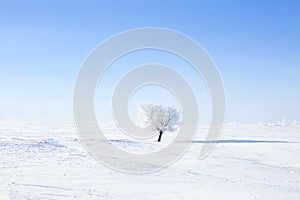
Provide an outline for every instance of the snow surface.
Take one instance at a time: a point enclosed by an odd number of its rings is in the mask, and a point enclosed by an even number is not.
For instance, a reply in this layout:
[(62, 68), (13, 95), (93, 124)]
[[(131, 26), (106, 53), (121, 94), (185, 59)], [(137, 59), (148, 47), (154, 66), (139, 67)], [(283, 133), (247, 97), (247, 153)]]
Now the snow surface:
[[(300, 126), (296, 124), (243, 124), (231, 123), (225, 125), (222, 137), (211, 154), (204, 159), (200, 160), (199, 155), (207, 127), (200, 127), (198, 137), (183, 157), (172, 165), (157, 172), (138, 175), (118, 172), (104, 166), (98, 162), (85, 150), (77, 136), (76, 129), (72, 123), (64, 122), (57, 123), (9, 122), (0, 122), (0, 199), (105, 199), (195, 199), (199, 200), (204, 199), (300, 199)], [(163, 142), (159, 144), (154, 141), (132, 142), (127, 138), (120, 135), (114, 126), (105, 123), (104, 128), (112, 144), (121, 149), (131, 152), (138, 152), (143, 150), (149, 152), (158, 150), (171, 141), (172, 134), (164, 134), (162, 138)]]

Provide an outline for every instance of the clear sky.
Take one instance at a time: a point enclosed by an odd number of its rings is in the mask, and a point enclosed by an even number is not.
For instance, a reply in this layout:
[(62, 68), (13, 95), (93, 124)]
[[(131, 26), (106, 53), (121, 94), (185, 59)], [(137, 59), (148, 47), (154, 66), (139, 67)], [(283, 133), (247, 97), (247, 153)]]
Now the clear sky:
[[(227, 110), (226, 121), (249, 122), (260, 122), (279, 121), (284, 117), (288, 120), (300, 120), (300, 95), (299, 91), (300, 81), (300, 1), (168, 1), (61, 1), (31, 1), (2, 1), (0, 7), (0, 88), (1, 92), (0, 105), (0, 119), (72, 119), (72, 95), (74, 83), (81, 64), (91, 50), (97, 45), (110, 36), (119, 32), (134, 28), (145, 27), (162, 27), (176, 30), (192, 37), (205, 48), (216, 64), (223, 78), (227, 99)], [(171, 63), (179, 65), (180, 61)]]

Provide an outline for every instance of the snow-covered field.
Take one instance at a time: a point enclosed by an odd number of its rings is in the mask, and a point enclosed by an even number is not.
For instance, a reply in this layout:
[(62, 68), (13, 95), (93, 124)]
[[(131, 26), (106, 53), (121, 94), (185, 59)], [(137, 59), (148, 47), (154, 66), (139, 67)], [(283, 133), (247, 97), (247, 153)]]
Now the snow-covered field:
[[(104, 166), (92, 158), (79, 141), (74, 124), (65, 122), (56, 123), (0, 122), (0, 199), (117, 199), (241, 199), (300, 199), (300, 126), (296, 124), (291, 125), (269, 124), (226, 124), (221, 138), (214, 150), (209, 156), (202, 160), (198, 158), (203, 142), (200, 135), (182, 158), (172, 165), (162, 170), (153, 173), (136, 175), (118, 172)], [(106, 124), (106, 130), (110, 131), (110, 138), (113, 144), (122, 149), (129, 150), (146, 149), (155, 150), (171, 138), (168, 134), (164, 135), (161, 144), (155, 142), (131, 143), (125, 139), (120, 139), (114, 128)], [(203, 127), (198, 132), (204, 132), (208, 127)]]

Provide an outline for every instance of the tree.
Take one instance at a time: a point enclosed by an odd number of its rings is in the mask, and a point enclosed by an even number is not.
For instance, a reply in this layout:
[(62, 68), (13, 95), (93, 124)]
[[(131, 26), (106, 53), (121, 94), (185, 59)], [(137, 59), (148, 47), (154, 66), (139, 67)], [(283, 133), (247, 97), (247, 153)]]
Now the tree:
[(145, 127), (152, 129), (150, 130), (155, 130), (159, 132), (158, 142), (162, 141), (161, 140), (162, 134), (166, 131), (174, 132), (175, 131), (179, 128), (180, 122), (180, 112), (178, 111), (174, 108), (169, 106), (155, 105), (151, 103), (145, 103), (138, 106), (138, 118), (144, 128)]

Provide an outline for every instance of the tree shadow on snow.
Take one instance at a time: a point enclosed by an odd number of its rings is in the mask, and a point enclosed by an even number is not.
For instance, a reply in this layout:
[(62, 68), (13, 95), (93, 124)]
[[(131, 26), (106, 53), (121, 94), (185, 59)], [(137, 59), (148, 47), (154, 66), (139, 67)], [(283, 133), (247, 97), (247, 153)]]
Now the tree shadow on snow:
[(224, 140), (210, 141), (200, 140), (196, 140), (192, 142), (195, 143), (223, 143), (221, 144), (234, 143), (232, 144), (237, 143), (295, 143), (293, 142), (286, 141), (274, 140), (275, 141), (269, 140)]

